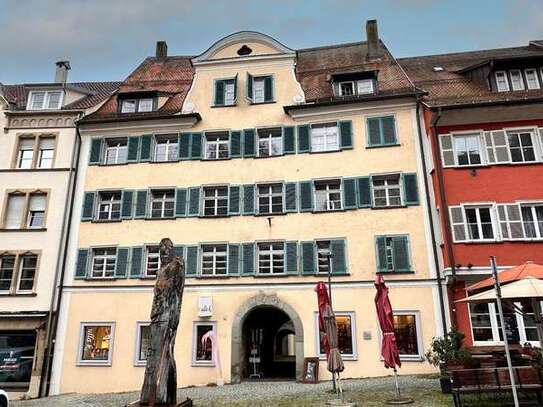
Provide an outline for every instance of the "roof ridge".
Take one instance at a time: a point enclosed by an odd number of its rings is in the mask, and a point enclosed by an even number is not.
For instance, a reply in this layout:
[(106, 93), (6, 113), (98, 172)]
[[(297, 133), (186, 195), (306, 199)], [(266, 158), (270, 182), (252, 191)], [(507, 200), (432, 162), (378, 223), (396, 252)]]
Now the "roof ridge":
[(297, 52), (306, 51), (311, 51), (324, 49), (337, 48), (348, 46), (358, 45), (365, 44), (368, 42), (366, 41), (357, 41), (359, 42), (354, 42), (340, 43), (336, 44), (319, 46), (313, 47), (296, 49)]
[(467, 51), (462, 51), (449, 53), (431, 54), (412, 56), (397, 58), (398, 61), (415, 60), (421, 58), (428, 58), (446, 56), (453, 56), (457, 55), (460, 56), (470, 54), (475, 54), (487, 52), (492, 51), (517, 50), (529, 48), (531, 46), (526, 46), (509, 47), (497, 48), (490, 48), (477, 50)]

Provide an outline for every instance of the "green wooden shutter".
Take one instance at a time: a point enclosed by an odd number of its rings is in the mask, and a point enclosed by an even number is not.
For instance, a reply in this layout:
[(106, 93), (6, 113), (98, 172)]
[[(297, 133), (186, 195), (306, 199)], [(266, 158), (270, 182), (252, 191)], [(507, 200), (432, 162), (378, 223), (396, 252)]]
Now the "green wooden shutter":
[(416, 173), (406, 173), (402, 175), (403, 184), (405, 203), (407, 205), (419, 205), (419, 198), (417, 181), (417, 177)]
[(242, 243), (242, 276), (255, 275), (255, 243)]
[(135, 217), (136, 218), (145, 218), (147, 214), (147, 207), (148, 191), (146, 190), (137, 190), (136, 195)]
[(274, 81), (273, 76), (268, 76), (264, 78), (264, 101), (267, 102), (272, 102), (274, 98), (274, 94), (273, 90), (274, 86)]
[(300, 203), (299, 207), (301, 212), (313, 211), (313, 183), (310, 181), (303, 181), (299, 183), (299, 193)]
[(234, 88), (234, 104), (238, 103), (237, 102), (237, 96), (238, 96), (237, 92), (238, 84), (237, 85), (238, 78), (238, 74), (236, 74), (233, 80)]
[(315, 257), (315, 245), (313, 241), (309, 242), (301, 242), (300, 247), (301, 245), (301, 258), (302, 274), (309, 275), (316, 274)]
[(346, 178), (342, 180), (343, 186), (343, 209), (353, 209), (357, 208), (357, 201), (356, 182), (356, 178)]
[(138, 246), (140, 247), (132, 247), (131, 252), (131, 257), (129, 277), (132, 278), (140, 278), (143, 274), (142, 268), (143, 264), (144, 251), (144, 247)]
[(147, 162), (151, 160), (153, 139), (152, 135), (143, 135), (142, 137), (141, 135), (140, 149), (140, 153), (139, 154), (141, 163), (142, 162)]
[(101, 138), (93, 138), (91, 141), (90, 151), (89, 158), (89, 165), (95, 165), (100, 164), (101, 160), (102, 152), (103, 139)]
[(126, 278), (127, 276), (128, 266), (129, 248), (123, 247), (118, 247), (116, 253), (117, 255), (115, 271), (115, 278)]
[(296, 241), (289, 241), (285, 243), (286, 249), (286, 254), (285, 269), (285, 273), (289, 275), (298, 275), (298, 245)]
[(353, 148), (352, 125), (352, 121), (348, 120), (350, 121), (340, 121), (339, 124), (341, 147), (343, 149), (351, 149)]
[(303, 153), (310, 152), (311, 148), (310, 147), (310, 126), (308, 125), (301, 125), (297, 127), (298, 139), (298, 153)]
[(293, 182), (291, 183), (286, 183), (285, 186), (285, 211), (288, 212), (296, 212), (297, 210), (297, 196), (296, 191), (297, 187), (297, 183)]
[(253, 77), (247, 71), (246, 80), (246, 87), (247, 91), (246, 92), (246, 96), (252, 104), (253, 98)]
[(229, 205), (228, 214), (231, 215), (239, 215), (240, 213), (240, 199), (241, 187), (236, 185), (237, 186), (229, 186)]
[(214, 105), (217, 106), (223, 106), (225, 102), (225, 96), (224, 98), (225, 88), (225, 81), (221, 80), (217, 80), (215, 81), (214, 100)]
[(332, 273), (337, 275), (342, 274), (346, 274), (347, 272), (346, 247), (345, 240), (332, 240), (330, 246), (331, 252), (333, 256), (332, 259)]
[(134, 197), (134, 191), (132, 190), (123, 190), (122, 193), (122, 205), (121, 211), (122, 219), (130, 219), (133, 217)]
[(243, 186), (243, 215), (249, 215), (255, 213), (255, 184), (247, 184)]
[(376, 252), (377, 268), (377, 272), (384, 272), (388, 271), (387, 265), (386, 244), (386, 236), (378, 236), (376, 239)]
[(293, 126), (286, 126), (284, 127), (283, 128), (283, 153), (286, 154), (293, 154), (296, 152), (295, 145), (295, 127)]
[(193, 277), (198, 274), (198, 260), (199, 246), (187, 246), (186, 251), (186, 255), (185, 266), (186, 264), (185, 272), (186, 276)]
[(182, 217), (186, 216), (187, 198), (187, 189), (185, 188), (177, 188), (176, 190), (175, 201), (175, 216), (178, 217)]
[(239, 276), (240, 270), (239, 271), (240, 257), (240, 244), (228, 244), (228, 275)]
[(240, 157), (241, 155), (241, 132), (239, 131), (231, 131), (230, 134), (230, 157), (235, 158)]
[(138, 160), (138, 156), (140, 141), (140, 137), (136, 136), (130, 136), (129, 138), (128, 136), (127, 158), (127, 162), (137, 162)]
[(392, 239), (393, 248), (394, 264), (394, 272), (407, 272), (411, 271), (408, 237), (406, 236), (394, 236)]
[(253, 129), (246, 129), (244, 130), (243, 131), (243, 157), (254, 157), (255, 155), (255, 130)]
[(175, 256), (176, 256), (182, 259), (184, 263), (184, 246), (182, 245), (174, 245), (174, 250)]
[(198, 132), (199, 133), (192, 133), (191, 138), (191, 146), (190, 151), (191, 149), (190, 158), (193, 159), (201, 159), (202, 155), (202, 133)]
[(381, 118), (381, 128), (382, 140), (383, 144), (387, 145), (396, 144), (397, 142), (395, 123), (395, 119), (394, 116), (387, 116)]
[(199, 216), (200, 212), (200, 187), (191, 187), (188, 191), (189, 196), (188, 211), (188, 216)]
[(93, 219), (94, 215), (95, 201), (96, 193), (94, 192), (85, 192), (83, 200), (82, 214), (81, 219), (83, 221), (88, 221)]
[(90, 249), (79, 249), (77, 255), (77, 261), (74, 278), (77, 279), (86, 279), (88, 271), (89, 255)]
[(381, 133), (380, 118), (368, 118), (367, 121), (368, 143), (368, 146), (377, 146), (382, 144), (381, 139)]
[(182, 160), (186, 160), (190, 158), (191, 133), (182, 133), (179, 135), (178, 150), (178, 158)]
[(371, 182), (370, 177), (358, 177), (357, 179), (358, 201), (358, 205), (360, 208), (371, 207), (372, 205), (372, 197)]

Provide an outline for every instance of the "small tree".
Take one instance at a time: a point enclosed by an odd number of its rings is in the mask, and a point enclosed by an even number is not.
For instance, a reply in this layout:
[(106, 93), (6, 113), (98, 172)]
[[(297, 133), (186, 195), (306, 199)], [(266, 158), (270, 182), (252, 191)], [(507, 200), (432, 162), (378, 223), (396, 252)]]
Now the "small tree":
[(453, 329), (442, 337), (433, 338), (429, 349), (425, 355), (428, 362), (435, 366), (440, 368), (442, 375), (445, 371), (448, 363), (453, 362), (460, 362), (464, 363), (471, 360), (471, 355), (462, 345), (465, 335), (457, 330)]

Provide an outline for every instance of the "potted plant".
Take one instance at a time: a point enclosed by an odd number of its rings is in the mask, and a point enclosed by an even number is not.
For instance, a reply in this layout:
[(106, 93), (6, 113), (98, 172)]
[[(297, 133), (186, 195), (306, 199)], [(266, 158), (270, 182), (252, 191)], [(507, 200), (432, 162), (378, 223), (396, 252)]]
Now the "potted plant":
[(444, 336), (433, 338), (429, 349), (425, 355), (428, 362), (440, 369), (440, 380), (441, 388), (443, 393), (451, 393), (452, 389), (449, 371), (460, 368), (473, 367), (474, 362), (470, 354), (462, 345), (465, 335), (458, 331), (453, 329)]

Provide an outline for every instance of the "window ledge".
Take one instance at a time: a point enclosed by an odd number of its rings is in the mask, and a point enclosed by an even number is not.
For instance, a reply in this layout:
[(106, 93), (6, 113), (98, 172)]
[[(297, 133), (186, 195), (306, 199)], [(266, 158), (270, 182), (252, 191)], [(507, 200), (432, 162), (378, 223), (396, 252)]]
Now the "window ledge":
[(370, 145), (366, 145), (366, 149), (375, 149), (391, 147), (399, 147), (402, 145), (399, 143), (391, 143), (389, 144)]
[[(356, 361), (358, 360), (357, 356), (353, 355), (347, 355), (341, 354), (341, 357), (343, 361)], [(319, 361), (327, 361), (326, 355), (318, 355)]]
[(101, 219), (97, 219), (90, 221), (93, 223), (119, 223), (123, 221), (123, 219), (107, 219), (99, 220)]
[(274, 100), (271, 101), (257, 102), (250, 101), (249, 105), (253, 106), (263, 105), (270, 104), (278, 103)]
[(192, 362), (191, 365), (191, 367), (215, 367), (215, 364), (212, 362)]
[(286, 278), (292, 276), (298, 276), (293, 274), (288, 274), (285, 272), (282, 273), (272, 274), (256, 273), (252, 275), (245, 275), (248, 277), (252, 276), (256, 278), (262, 278), (262, 279), (278, 277), (281, 278)]
[[(286, 155), (295, 154), (293, 153), (286, 153), (282, 152), (281, 154), (276, 154), (265, 156), (261, 156), (257, 155), (251, 158), (258, 159), (265, 159), (278, 157), (282, 157)], [(245, 157), (248, 158), (250, 157)]]
[(101, 163), (98, 164), (99, 167), (111, 167), (120, 166), (124, 166), (128, 164), (135, 163), (137, 163), (137, 161), (130, 161), (132, 162), (117, 163), (113, 164)]
[(287, 212), (283, 212), (279, 213), (255, 213), (254, 216), (257, 217), (265, 217), (272, 218), (276, 216), (284, 216), (288, 214)]
[(177, 159), (173, 160), (166, 160), (160, 161), (152, 160), (146, 161), (147, 163), (152, 164), (163, 164), (172, 163), (176, 163), (180, 161), (180, 159)]
[(133, 365), (136, 367), (146, 367), (146, 361), (135, 361)]
[[(118, 277), (87, 277), (83, 280), (86, 281), (114, 281), (118, 279)], [(123, 277), (123, 279), (125, 278), (127, 277)]]
[(388, 206), (371, 206), (371, 209), (376, 210), (396, 209), (401, 208), (407, 208), (408, 206), (404, 204), (400, 205)]
[(0, 292), (0, 297), (36, 297), (37, 295), (37, 293), (14, 293)]
[(197, 275), (195, 276), (187, 276), (190, 277), (195, 277), (195, 278), (204, 280), (207, 279), (227, 279), (233, 276), (231, 275)]
[(175, 216), (170, 216), (172, 217), (151, 217), (139, 218), (137, 219), (142, 219), (150, 221), (161, 220), (172, 220), (176, 218)]
[(315, 214), (332, 213), (344, 212), (348, 210), (354, 209), (358, 209), (358, 207), (356, 208), (345, 208), (329, 210), (316, 210), (310, 211)]
[(379, 271), (375, 274), (382, 275), (402, 275), (411, 274), (415, 274), (415, 271)]
[(0, 232), (43, 232), (47, 231), (47, 228), (22, 228), (18, 229), (4, 228), (0, 228)]
[(217, 105), (213, 104), (209, 107), (214, 108), (222, 108), (233, 107), (237, 106), (237, 103), (233, 103), (235, 104), (221, 105)]
[(76, 366), (84, 367), (88, 366), (89, 367), (111, 367), (113, 363), (109, 362), (102, 362), (82, 361), (78, 361), (76, 364)]
[(403, 362), (424, 362), (425, 359), (424, 359), (422, 355), (414, 355), (410, 356), (406, 355), (400, 355), (400, 360)]
[(213, 162), (218, 161), (225, 161), (230, 160), (233, 158), (229, 156), (230, 157), (214, 158), (206, 158), (204, 157), (199, 160), (201, 161)]
[(225, 214), (227, 215), (199, 215), (198, 218), (203, 219), (217, 219), (228, 218), (232, 216), (239, 216), (237, 215), (231, 215)]
[[(331, 150), (317, 151), (311, 151), (311, 150), (306, 153), (313, 154), (320, 154), (335, 153), (340, 152), (343, 150), (340, 148)], [(299, 154), (303, 154), (305, 152), (299, 152)]]

